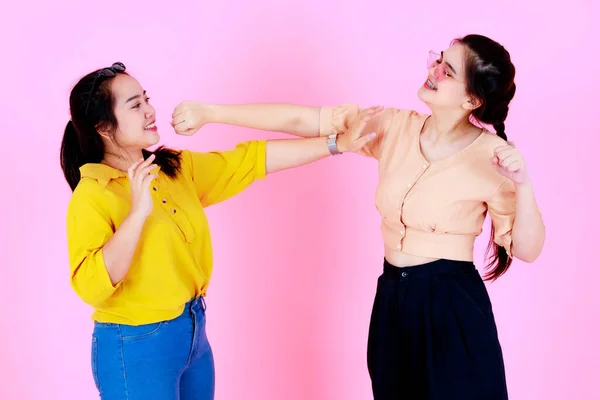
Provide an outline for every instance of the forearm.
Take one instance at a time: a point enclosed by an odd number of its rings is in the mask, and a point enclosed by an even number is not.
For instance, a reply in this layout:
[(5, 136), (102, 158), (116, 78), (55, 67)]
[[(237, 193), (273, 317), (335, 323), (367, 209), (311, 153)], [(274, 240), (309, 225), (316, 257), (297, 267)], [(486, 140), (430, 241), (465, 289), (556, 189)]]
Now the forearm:
[(320, 137), (318, 138), (298, 139), (276, 140), (271, 140), (267, 141), (266, 158), (266, 168), (267, 174), (308, 164), (324, 158), (331, 154), (326, 143), (326, 138)]
[(220, 105), (208, 105), (210, 118), (210, 122), (226, 124), (267, 131), (280, 132), (294, 135), (302, 137), (319, 137), (320, 107), (315, 107), (286, 104), (264, 103), (262, 104)]
[(517, 209), (512, 234), (512, 255), (526, 262), (531, 262), (535, 261), (541, 252), (545, 241), (545, 227), (534, 194), (531, 182), (527, 182), (516, 186)]
[(129, 269), (132, 260), (138, 245), (139, 240), (146, 218), (135, 214), (129, 214), (123, 221), (112, 237), (102, 248), (105, 265), (112, 284), (115, 285), (125, 277)]

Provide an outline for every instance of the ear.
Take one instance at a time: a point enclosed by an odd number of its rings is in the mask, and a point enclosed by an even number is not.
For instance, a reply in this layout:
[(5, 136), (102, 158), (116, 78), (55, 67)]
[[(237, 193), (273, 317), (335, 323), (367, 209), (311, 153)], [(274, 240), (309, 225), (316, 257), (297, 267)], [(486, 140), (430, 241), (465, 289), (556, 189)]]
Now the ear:
[(468, 99), (468, 100), (464, 102), (462, 106), (465, 110), (472, 111), (480, 107), (482, 103), (479, 99), (473, 96)]
[(104, 124), (97, 124), (95, 127), (99, 135), (105, 139), (111, 140), (112, 137), (108, 130)]

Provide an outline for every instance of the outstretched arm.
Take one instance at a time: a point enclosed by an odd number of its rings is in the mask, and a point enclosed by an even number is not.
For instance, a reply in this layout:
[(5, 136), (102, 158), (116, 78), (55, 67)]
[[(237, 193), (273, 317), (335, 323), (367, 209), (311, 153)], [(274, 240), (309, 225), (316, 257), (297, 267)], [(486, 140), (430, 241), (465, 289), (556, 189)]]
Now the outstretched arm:
[[(282, 170), (296, 167), (316, 161), (326, 157), (331, 154), (325, 137), (319, 137), (315, 138), (296, 139), (278, 140), (271, 140), (267, 141), (266, 153), (266, 170), (267, 174)], [(373, 107), (361, 111), (354, 119), (350, 121), (347, 131), (337, 135), (337, 147), (340, 152), (359, 152), (369, 142), (376, 138), (374, 132), (365, 130), (367, 126), (382, 110), (378, 107)]]
[(194, 102), (183, 102), (177, 106), (173, 114), (172, 124), (178, 134), (191, 135), (198, 131), (204, 125), (210, 123), (218, 123), (250, 128), (260, 130), (285, 133), (306, 138), (327, 136), (333, 133), (339, 133), (346, 130), (351, 120), (357, 116), (359, 112), (358, 106), (350, 104), (345, 104), (335, 107), (318, 107), (276, 103), (266, 103), (231, 105), (217, 105)]

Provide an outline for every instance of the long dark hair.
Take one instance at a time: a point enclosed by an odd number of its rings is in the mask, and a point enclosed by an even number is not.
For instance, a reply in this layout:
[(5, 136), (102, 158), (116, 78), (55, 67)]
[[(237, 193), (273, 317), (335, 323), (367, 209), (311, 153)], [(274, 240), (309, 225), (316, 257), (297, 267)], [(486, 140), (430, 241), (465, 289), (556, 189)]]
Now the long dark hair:
[[(508, 52), (502, 45), (487, 37), (473, 34), (452, 41), (464, 45), (467, 49), (465, 69), (467, 93), (480, 102), (480, 106), (473, 110), (472, 116), (482, 123), (493, 126), (498, 136), (507, 141), (507, 136), (505, 130), (505, 123), (509, 110), (509, 105), (516, 92), (516, 86), (514, 81), (515, 69)], [(492, 221), (491, 237), (485, 254), (489, 261), (486, 267), (489, 269), (484, 278), (488, 280), (495, 280), (505, 273), (513, 262), (505, 249), (495, 243), (493, 239), (494, 231), (494, 225)]]
[[(60, 161), (64, 176), (72, 191), (74, 191), (80, 180), (80, 167), (88, 163), (98, 163), (103, 160), (105, 153), (104, 145), (97, 129), (107, 130), (114, 137), (118, 124), (114, 112), (114, 98), (111, 91), (110, 82), (117, 74), (126, 74), (125, 67), (122, 63), (115, 63), (110, 67), (97, 70), (86, 75), (78, 81), (71, 91), (69, 101), (71, 118), (66, 125), (60, 151)], [(180, 152), (161, 146), (153, 152), (143, 150), (144, 159), (154, 153), (156, 157), (154, 163), (161, 167), (161, 171), (173, 179), (179, 171), (181, 162)]]

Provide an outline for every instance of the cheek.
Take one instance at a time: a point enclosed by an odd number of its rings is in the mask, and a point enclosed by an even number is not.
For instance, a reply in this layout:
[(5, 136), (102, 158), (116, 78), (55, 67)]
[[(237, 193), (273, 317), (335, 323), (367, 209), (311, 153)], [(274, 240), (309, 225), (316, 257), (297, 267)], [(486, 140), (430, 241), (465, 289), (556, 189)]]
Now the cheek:
[(444, 73), (443, 68), (436, 68), (433, 73), (434, 77), (437, 82), (440, 82), (446, 79), (448, 79), (447, 78)]
[(465, 88), (455, 82), (448, 80), (439, 85), (439, 92), (443, 93), (443, 97), (450, 101), (454, 103), (460, 103), (464, 102), (467, 97), (464, 89)]

